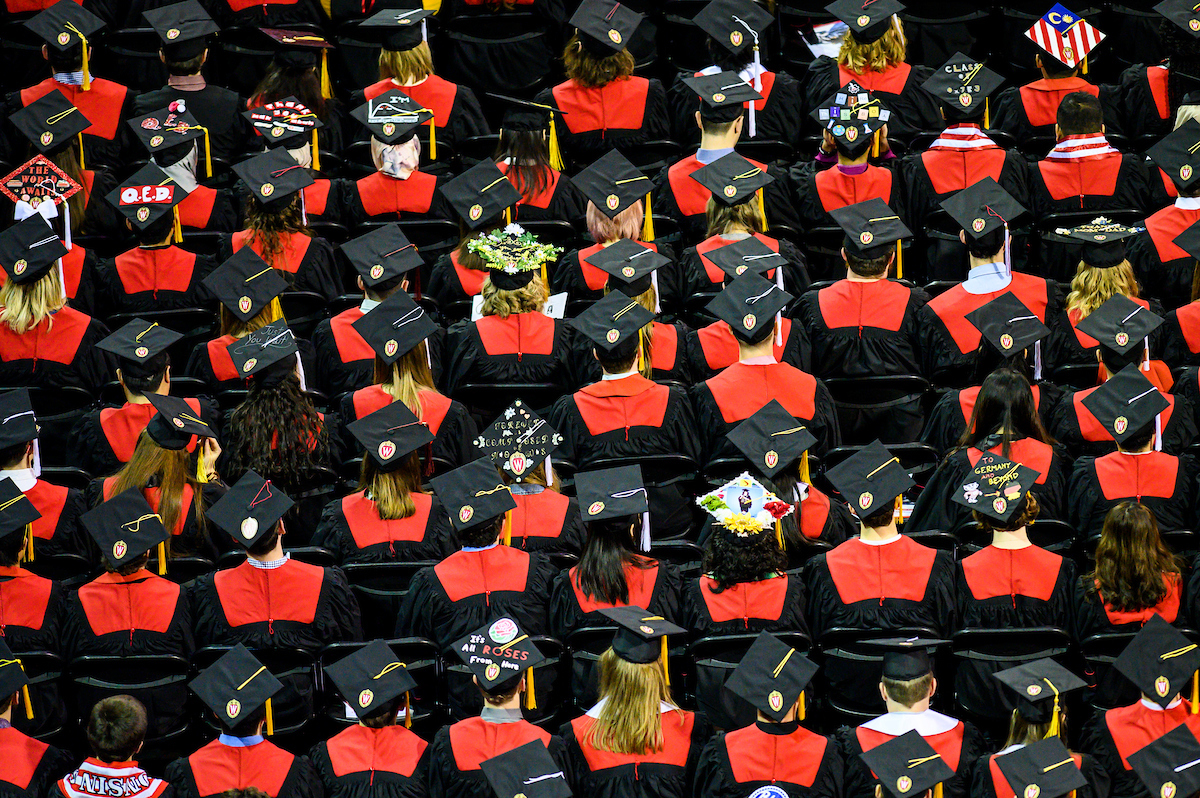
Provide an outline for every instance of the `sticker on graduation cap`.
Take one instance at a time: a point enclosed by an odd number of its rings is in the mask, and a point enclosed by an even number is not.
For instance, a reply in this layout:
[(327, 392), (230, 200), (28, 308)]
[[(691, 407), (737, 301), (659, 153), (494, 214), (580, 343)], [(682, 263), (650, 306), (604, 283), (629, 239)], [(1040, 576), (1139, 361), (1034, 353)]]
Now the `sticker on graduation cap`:
[(500, 673), (500, 666), (495, 663), (489, 663), (485, 669), (485, 678), (489, 681), (495, 681)]
[(1128, 419), (1124, 416), (1118, 416), (1113, 422), (1114, 431), (1118, 434), (1123, 434), (1128, 426)]
[(757, 317), (753, 314), (746, 314), (742, 321), (743, 326), (748, 330), (752, 330), (755, 326), (757, 322)]
[(473, 507), (469, 505), (465, 505), (460, 509), (459, 516), (460, 522), (466, 523), (470, 520), (474, 513)]
[(488, 634), (493, 642), (503, 645), (512, 641), (517, 636), (519, 629), (513, 620), (509, 618), (501, 618), (493, 623), (489, 628)]
[(617, 29), (611, 29), (608, 31), (608, 35), (611, 41), (618, 44), (622, 43), (622, 35)]
[(846, 129), (845, 137), (848, 142), (853, 142), (857, 139), (858, 135), (858, 130), (855, 126), (851, 126)]
[(41, 201), (49, 200), (57, 204), (61, 204), (82, 189), (81, 185), (43, 155), (39, 154), (32, 159), (6, 175), (0, 185), (0, 192), (14, 203), (24, 201), (36, 210)]
[(967, 107), (971, 105), (972, 101), (972, 97), (970, 93), (964, 92), (959, 95), (959, 101), (962, 106)]
[(1000, 336), (999, 342), (1004, 350), (1010, 350), (1014, 344), (1014, 339), (1009, 333), (1005, 333)]
[(242, 536), (248, 540), (254, 537), (258, 530), (258, 523), (256, 519), (252, 517), (248, 517), (243, 519), (240, 525), (240, 532)]
[(358, 702), (361, 708), (365, 708), (371, 704), (374, 698), (374, 695), (372, 691), (368, 689), (363, 689), (358, 696)]
[(860, 236), (860, 240), (863, 245), (869, 245), (873, 240), (873, 234), (869, 231), (863, 231)]
[(127, 551), (127, 544), (122, 540), (117, 540), (112, 547), (112, 552), (115, 558), (119, 560), (123, 558)]
[(389, 339), (385, 344), (384, 348), (386, 356), (390, 357), (396, 354), (398, 347), (398, 341), (395, 339)]
[(177, 38), (180, 34), (180, 30), (177, 28), (172, 28), (167, 31), (166, 38), (169, 40), (173, 40)]
[(726, 98), (724, 94), (719, 92), (712, 95), (712, 102), (718, 104), (723, 102)]
[(1170, 680), (1165, 676), (1159, 676), (1155, 681), (1154, 685), (1156, 693), (1161, 697), (1166, 697), (1170, 691)]
[(910, 778), (906, 776), (902, 776), (897, 779), (896, 785), (899, 792), (906, 793), (912, 786), (912, 782)]
[(370, 277), (375, 280), (379, 280), (384, 273), (384, 267), (380, 264), (374, 264), (371, 268), (369, 272)]
[[(1163, 784), (1160, 790), (1160, 794), (1161, 798), (1174, 798), (1176, 791), (1176, 785), (1172, 782), (1168, 781)], [(1200, 30), (1200, 23), (1196, 20), (1190, 21), (1195, 24), (1194, 30)]]
[(977, 233), (982, 232), (987, 222), (982, 218), (975, 218), (972, 223), (972, 227), (973, 231)]
[(615, 194), (609, 194), (606, 199), (606, 206), (611, 210), (616, 210), (620, 204), (620, 198)]
[(1029, 784), (1024, 791), (1024, 798), (1037, 798), (1040, 794), (1040, 787), (1036, 784)]
[(778, 453), (773, 450), (766, 452), (764, 457), (764, 461), (769, 468), (774, 468), (778, 461)]
[(1193, 168), (1189, 164), (1185, 164), (1179, 169), (1179, 174), (1182, 180), (1186, 181), (1190, 179), (1193, 173)]
[(250, 372), (254, 367), (257, 363), (257, 359), (252, 357), (247, 360), (243, 365), (243, 371)]
[(13, 271), (15, 275), (19, 275), (23, 274), (28, 267), (28, 263), (26, 259), (20, 259), (14, 264)]
[(252, 299), (248, 296), (243, 296), (239, 298), (238, 303), (239, 310), (244, 314), (248, 314), (252, 308)]
[(396, 446), (394, 442), (390, 440), (385, 440), (379, 444), (377, 451), (378, 455), (381, 460), (388, 460), (396, 453)]
[(240, 713), (241, 709), (241, 705), (239, 701), (235, 699), (230, 699), (226, 705), (225, 710), (228, 717), (232, 719), (237, 717)]
[(1116, 333), (1115, 340), (1118, 346), (1124, 347), (1129, 341), (1129, 335), (1124, 331)]
[(264, 197), (269, 197), (274, 191), (274, 185), (268, 182), (263, 184), (260, 188), (260, 194)]

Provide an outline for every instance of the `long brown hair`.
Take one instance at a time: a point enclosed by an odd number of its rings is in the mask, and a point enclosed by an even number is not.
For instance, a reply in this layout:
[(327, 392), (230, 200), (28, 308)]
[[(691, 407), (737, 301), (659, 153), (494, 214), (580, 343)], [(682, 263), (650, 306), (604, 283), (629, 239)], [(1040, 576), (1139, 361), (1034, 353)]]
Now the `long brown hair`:
[[(86, 187), (83, 170), (80, 165), (80, 145), (77, 139), (73, 139), (70, 143), (47, 157), (79, 185)], [(87, 209), (90, 205), (87, 191), (79, 191), (66, 200), (71, 216), (72, 234), (80, 233), (87, 218)], [(97, 202), (102, 200), (98, 197)]]
[(416, 509), (412, 493), (421, 493), (421, 475), (422, 469), (418, 453), (414, 452), (406, 457), (398, 467), (385, 471), (381, 470), (369, 454), (363, 458), (359, 486), (376, 505), (377, 512), (381, 520), (398, 520), (414, 516)]
[(261, 248), (260, 255), (264, 261), (280, 271), (281, 276), (291, 284), (295, 279), (294, 275), (282, 269), (277, 262), (284, 253), (289, 235), (298, 232), (312, 238), (312, 232), (304, 225), (300, 205), (299, 192), (290, 204), (282, 210), (268, 210), (265, 206), (252, 196), (247, 200), (245, 225), (250, 234), (246, 242), (247, 247), (257, 242)]
[(576, 33), (565, 46), (563, 57), (566, 76), (582, 88), (600, 88), (618, 79), (629, 77), (633, 74), (636, 64), (634, 57), (625, 49), (601, 58), (587, 51)]
[(710, 197), (706, 206), (707, 236), (709, 237), (737, 232), (758, 233), (765, 233), (767, 228), (765, 219), (760, 211), (757, 199), (753, 198), (730, 207)]
[(587, 743), (598, 750), (624, 754), (646, 754), (663, 750), (664, 744), (661, 703), (674, 704), (667, 682), (661, 660), (645, 664), (632, 663), (622, 659), (610, 648), (602, 654), (599, 660), (600, 678), (600, 696), (607, 699), (587, 734)]
[(226, 453), (230, 466), (230, 476), (236, 480), (250, 468), (267, 478), (279, 482), (285, 491), (298, 489), (317, 467), (327, 466), (329, 461), (329, 439), (328, 432), (310, 398), (300, 390), (298, 378), (293, 372), (276, 386), (265, 387), (257, 380), (252, 382), (246, 400), (233, 411), (229, 417)]
[(641, 238), (644, 220), (644, 199), (639, 199), (611, 219), (600, 211), (591, 201), (588, 202), (586, 212), (586, 226), (593, 241), (602, 244), (608, 244), (624, 238), (637, 241)]
[(193, 493), (192, 500), (197, 526), (203, 529), (202, 484), (196, 479), (193, 471), (191, 457), (186, 450), (173, 450), (162, 448), (144, 429), (139, 435), (130, 460), (115, 475), (112, 490), (114, 496), (132, 488), (144, 491), (152, 481), (159, 490), (159, 503), (157, 511), (165, 528), (172, 534), (182, 517), (186, 517), (187, 511), (183, 506), (184, 487), (191, 486)]
[(1089, 576), (1090, 591), (1099, 592), (1106, 604), (1118, 611), (1140, 611), (1156, 606), (1169, 593), (1163, 577), (1167, 574), (1181, 575), (1180, 559), (1170, 551), (1162, 540), (1154, 515), (1146, 506), (1136, 502), (1125, 501), (1111, 509), (1105, 519), (1101, 536), (1097, 545), (1095, 569)]

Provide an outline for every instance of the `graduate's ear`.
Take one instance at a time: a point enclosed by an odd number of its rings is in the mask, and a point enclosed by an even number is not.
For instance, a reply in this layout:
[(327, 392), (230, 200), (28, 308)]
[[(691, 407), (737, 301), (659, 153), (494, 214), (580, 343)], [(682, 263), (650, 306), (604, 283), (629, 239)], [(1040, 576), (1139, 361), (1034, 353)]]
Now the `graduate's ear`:
[(128, 230), (133, 231), (134, 229), (132, 224), (130, 220), (125, 218), (124, 223), (125, 225)]
[(878, 688), (881, 699), (886, 703), (889, 697), (884, 684), (881, 679), (878, 685)]
[[(700, 113), (698, 109), (694, 114), (694, 117), (697, 127), (703, 130), (703, 125)], [(42, 49), (45, 50), (45, 48)]]
[(41, 52), (43, 59), (49, 61), (48, 52), (48, 45), (42, 45)]
[(595, 359), (598, 361), (601, 359), (598, 353), (598, 351), (594, 346), (592, 349), (592, 353)]
[(122, 371), (118, 366), (115, 373), (118, 381), (123, 387), (124, 385)]
[(744, 114), (736, 119), (733, 126), (733, 132), (739, 137), (740, 137), (744, 124), (745, 120), (745, 116)]
[(160, 47), (159, 54), (160, 62), (164, 64), (166, 63), (166, 58), (164, 53), (162, 49)]
[(937, 681), (936, 677), (931, 678), (931, 682), (928, 697), (931, 698), (935, 695), (937, 688)]
[(845, 262), (848, 260), (846, 252), (846, 251), (844, 247), (840, 248), (840, 255), (843, 261)]
[(366, 287), (363, 280), (361, 276), (356, 276), (356, 284), (357, 288), (361, 291), (365, 291)]
[(168, 364), (165, 369), (163, 378), (160, 387), (167, 387), (168, 389), (167, 393), (169, 393), (169, 387), (171, 380), (171, 368), (169, 364)]
[(959, 240), (965, 247), (966, 243), (965, 231), (960, 230), (959, 235)]

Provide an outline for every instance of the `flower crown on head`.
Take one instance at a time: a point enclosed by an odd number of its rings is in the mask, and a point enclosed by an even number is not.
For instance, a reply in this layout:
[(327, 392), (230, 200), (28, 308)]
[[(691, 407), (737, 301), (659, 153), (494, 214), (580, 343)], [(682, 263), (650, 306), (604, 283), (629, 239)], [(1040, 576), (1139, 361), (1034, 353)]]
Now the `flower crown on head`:
[(478, 255), (489, 269), (502, 271), (511, 274), (539, 269), (545, 264), (554, 261), (563, 250), (553, 246), (539, 242), (536, 237), (517, 224), (509, 224), (500, 231), (495, 231), (467, 242), (468, 250)]
[(714, 518), (716, 523), (741, 537), (747, 537), (773, 527), (776, 522), (794, 511), (793, 505), (781, 499), (746, 472), (725, 485), (698, 498), (697, 503)]

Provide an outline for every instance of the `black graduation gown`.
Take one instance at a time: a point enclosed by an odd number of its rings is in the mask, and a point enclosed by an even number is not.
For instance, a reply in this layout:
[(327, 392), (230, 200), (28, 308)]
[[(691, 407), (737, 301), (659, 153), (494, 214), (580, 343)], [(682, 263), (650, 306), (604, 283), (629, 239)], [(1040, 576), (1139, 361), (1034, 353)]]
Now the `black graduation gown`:
[[(625, 567), (625, 579), (629, 592), (628, 606), (639, 606), (670, 621), (679, 620), (682, 578), (677, 567), (669, 563), (642, 557), (642, 566), (627, 563)], [(612, 625), (612, 621), (599, 611), (620, 606), (582, 593), (577, 580), (577, 566), (570, 569), (558, 572), (554, 577), (550, 601), (551, 627), (555, 636), (564, 640), (573, 632), (583, 627)]]
[(557, 135), (564, 158), (580, 167), (585, 166), (612, 149), (628, 150), (644, 142), (671, 138), (670, 119), (665, 88), (657, 78), (630, 76), (612, 82), (600, 88), (582, 88), (570, 80), (539, 93), (534, 101), (554, 105), (565, 112), (556, 122)]
[(0, 384), (15, 387), (59, 388), (69, 386), (81, 388), (95, 395), (101, 386), (110, 380), (115, 368), (115, 357), (94, 346), (110, 333), (103, 323), (69, 307), (62, 308), (33, 328), (18, 336), (7, 324), (0, 324)]
[(1185, 304), (1168, 313), (1160, 330), (1161, 334), (1159, 348), (1160, 358), (1173, 368), (1184, 366), (1200, 366), (1200, 301)]
[(293, 29), (297, 24), (324, 25), (325, 17), (318, 0), (269, 0), (265, 3), (260, 0), (215, 0), (206, 7), (222, 29), (233, 26)]
[[(556, 220), (573, 222), (585, 217), (587, 200), (569, 179), (562, 173), (547, 166), (548, 183), (539, 190), (535, 190), (531, 187), (522, 191), (518, 189), (522, 196), (515, 207), (513, 221), (519, 223), (530, 221)], [(502, 173), (508, 174), (509, 164), (501, 160), (496, 164)], [(515, 183), (511, 177), (510, 182), (517, 188)]]
[(83, 133), (84, 162), (87, 167), (104, 166), (115, 168), (123, 167), (123, 157), (126, 143), (125, 120), (129, 119), (134, 93), (124, 85), (92, 74), (89, 90), (85, 92), (81, 85), (66, 85), (48, 77), (36, 84), (8, 95), (9, 116), (55, 90), (61, 92), (69, 102), (76, 106), (91, 124)]
[[(586, 538), (586, 533), (579, 509), (577, 500), (550, 489), (542, 489), (537, 492), (526, 492), (515, 488), (512, 495), (518, 506), (510, 512), (511, 546), (528, 552), (554, 553), (561, 552), (577, 555), (582, 551)], [(531, 490), (539, 486), (526, 485), (525, 490)]]
[(312, 540), (312, 545), (330, 550), (339, 564), (405, 561), (441, 560), (455, 551), (453, 534), (447, 513), (436, 497), (424, 493), (410, 494), (417, 511), (406, 519), (381, 521), (375, 502), (360, 491), (329, 503), (325, 508)]
[[(1115, 443), (1111, 435), (1082, 403), (1082, 399), (1096, 389), (1090, 388), (1082, 391), (1063, 394), (1053, 411), (1050, 432), (1074, 457), (1103, 455), (1115, 451)], [(1164, 394), (1170, 406), (1161, 413), (1162, 439), (1162, 450), (1172, 454), (1180, 454), (1197, 436), (1196, 420), (1189, 402), (1182, 396)]]
[[(983, 453), (978, 448), (956, 449), (946, 457), (924, 487), (906, 523), (906, 531), (944, 531), (956, 534), (973, 521), (971, 510), (952, 500)], [(1040, 510), (1039, 518), (1068, 520), (1068, 482), (1071, 472), (1071, 460), (1061, 446), (1046, 444), (1033, 438), (1024, 438), (1012, 443), (1007, 457), (1038, 472), (1037, 481), (1029, 490), (1037, 499)], [(989, 452), (1001, 454), (1002, 445), (988, 447)]]
[[(747, 140), (776, 140), (797, 146), (801, 139), (802, 125), (797, 123), (804, 116), (804, 103), (800, 81), (785, 72), (772, 72), (768, 70), (760, 75), (762, 88), (758, 93), (764, 98), (755, 102), (755, 139), (749, 138), (749, 102), (743, 103), (745, 110), (744, 135)], [(700, 101), (695, 92), (682, 82), (684, 74), (679, 73), (668, 91), (668, 100), (671, 110), (674, 139), (687, 146), (698, 146), (700, 139), (700, 130), (695, 120)], [(753, 79), (747, 81), (753, 88)], [(699, 71), (692, 76), (700, 76)]]
[(1168, 309), (1174, 309), (1187, 303), (1191, 296), (1191, 288), (1195, 259), (1173, 242), (1177, 236), (1200, 219), (1200, 208), (1190, 209), (1170, 205), (1145, 218), (1145, 229), (1127, 239), (1127, 256), (1146, 296), (1156, 298)]
[(840, 798), (843, 794), (844, 765), (834, 740), (803, 728), (798, 722), (774, 723), (757, 722), (742, 729), (716, 734), (704, 748), (697, 769), (695, 794), (707, 798), (744, 798), (769, 784), (783, 793), (773, 795), (779, 798)]
[[(685, 386), (693, 382), (691, 367), (692, 357), (690, 350), (693, 332), (682, 322), (668, 323), (654, 321), (651, 336), (651, 377), (655, 382), (678, 383)], [(573, 337), (571, 357), (572, 361), (573, 385), (588, 386), (601, 380), (604, 372), (594, 354), (595, 344), (583, 334)]]
[(1105, 85), (1097, 86), (1081, 76), (1057, 79), (1044, 78), (1019, 87), (1011, 86), (1000, 91), (990, 104), (990, 122), (992, 127), (1010, 134), (1017, 142), (1025, 142), (1036, 136), (1053, 140), (1057, 111), (1063, 97), (1077, 91), (1084, 91), (1099, 98), (1108, 132), (1122, 133), (1119, 110), (1119, 93), (1116, 86)]
[[(953, 777), (942, 783), (943, 793), (948, 798), (966, 798), (970, 793), (973, 771), (977, 761), (988, 751), (988, 741), (974, 725), (960, 721), (948, 731), (923, 737), (955, 773)], [(846, 765), (844, 798), (870, 798), (873, 794), (877, 780), (861, 758), (861, 754), (895, 738), (889, 735), (861, 726), (854, 728), (844, 726), (837, 730), (835, 737)]]
[[(197, 344), (188, 359), (184, 374), (199, 379), (204, 382), (207, 393), (216, 394), (231, 390), (243, 390), (248, 388), (249, 380), (240, 376), (228, 352), (229, 346), (237, 340), (232, 336), (226, 335), (206, 342)], [(305, 339), (297, 338), (296, 342), (302, 364), (306, 375), (316, 373), (316, 356), (312, 343)]]
[(1124, 798), (1150, 798), (1151, 794), (1145, 788), (1137, 774), (1127, 764), (1129, 756), (1178, 726), (1185, 723), (1195, 732), (1197, 723), (1189, 714), (1188, 702), (1183, 701), (1171, 709), (1149, 708), (1140, 700), (1131, 705), (1117, 708), (1093, 715), (1083, 728), (1080, 747), (1094, 757), (1097, 765), (1106, 772), (1110, 780), (1112, 795)]
[(61, 606), (65, 594), (57, 583), (34, 574), (25, 567), (0, 567), (0, 635), (11, 650), (18, 654), (31, 651), (60, 650), (61, 636)]
[[(966, 430), (980, 390), (979, 385), (958, 390), (951, 390), (944, 392), (927, 419), (926, 426), (921, 436), (921, 442), (929, 444), (945, 455), (955, 446)], [(1031, 386), (1035, 408), (1044, 426), (1049, 430), (1054, 409), (1063, 393), (1062, 389), (1049, 382), (1038, 382)]]
[(168, 765), (164, 777), (176, 789), (176, 798), (202, 798), (219, 795), (228, 790), (257, 787), (273, 798), (322, 798), (321, 782), (312, 764), (306, 757), (293, 755), (266, 740), (247, 747), (233, 747), (214, 740), (187, 757), (178, 759)]
[(468, 384), (550, 383), (566, 386), (569, 380), (569, 362), (571, 343), (571, 329), (565, 321), (551, 318), (539, 312), (528, 312), (502, 319), (497, 316), (485, 316), (476, 321), (452, 327), (447, 334), (448, 363), (445, 377), (447, 392), (452, 395), (461, 386)]
[[(653, 212), (676, 220), (681, 225), (682, 241), (687, 245), (699, 243), (707, 237), (706, 207), (712, 192), (690, 176), (704, 166), (693, 153), (660, 171), (654, 179)], [(763, 201), (768, 227), (786, 226), (797, 230), (801, 229), (801, 221), (787, 188), (788, 178), (786, 170), (751, 159), (746, 159), (776, 179), (763, 188)]]
[[(72, 463), (95, 476), (101, 477), (113, 474), (130, 460), (140, 435), (156, 412), (151, 404), (126, 403), (120, 407), (106, 407), (90, 411), (73, 427), (68, 444)], [(197, 416), (206, 419), (213, 419), (212, 423), (216, 428), (217, 409), (211, 399), (187, 398), (187, 402)]]
[(316, 352), (317, 371), (314, 377), (317, 386), (328, 396), (336, 396), (370, 386), (373, 380), (375, 352), (352, 325), (365, 314), (360, 308), (355, 306), (319, 323), (312, 334), (312, 343)]
[[(96, 316), (98, 307), (105, 307), (107, 317), (107, 306), (103, 306), (103, 297), (97, 298), (97, 292), (104, 289), (103, 277), (97, 272), (101, 262), (94, 250), (89, 250), (75, 243), (62, 260), (62, 273), (65, 291), (70, 307), (86, 314)], [(7, 275), (0, 274), (0, 286), (7, 282)]]
[[(1179, 377), (1172, 387), (1173, 393), (1180, 398), (1185, 400), (1194, 412), (1200, 411), (1200, 368), (1193, 366), (1184, 369), (1179, 373)], [(1200, 418), (1196, 422), (1200, 428)]]
[(1162, 452), (1151, 451), (1143, 454), (1130, 454), (1115, 452), (1097, 458), (1083, 457), (1076, 464), (1069, 483), (1070, 521), (1084, 538), (1099, 539), (1108, 510), (1125, 501), (1135, 501), (1150, 507), (1161, 531), (1172, 531), (1193, 528), (1195, 520), (1194, 496), (1197, 468), (1194, 459), (1187, 455), (1179, 457)]
[[(1064, 317), (1064, 324), (1060, 334), (1049, 339), (1049, 360), (1054, 363), (1056, 370), (1075, 365), (1096, 367), (1098, 384), (1101, 376), (1096, 358), (1096, 351), (1098, 343), (1094, 338), (1079, 330), (1077, 326), (1080, 320), (1078, 310), (1069, 310)], [(1155, 355), (1161, 352), (1167, 336), (1166, 329), (1169, 325), (1170, 316), (1166, 323), (1151, 334), (1149, 343), (1151, 352)], [(1161, 305), (1155, 300), (1148, 300), (1137, 298), (1129, 299), (1160, 316), (1165, 315)]]
[(210, 295), (201, 281), (216, 268), (216, 261), (209, 256), (192, 253), (173, 245), (134, 248), (112, 259), (100, 262), (97, 271), (97, 280), (101, 302), (106, 314), (123, 313), (139, 313), (152, 311), (202, 307), (209, 303)]
[(477, 717), (465, 719), (439, 729), (429, 746), (429, 795), (441, 798), (477, 798), (490, 788), (480, 766), (481, 762), (536, 740), (543, 742), (558, 765), (564, 760), (563, 740), (524, 720), (508, 723), (493, 722)]
[[(698, 295), (714, 296), (722, 291), (731, 278), (707, 257), (711, 253), (725, 246), (744, 240), (745, 236), (731, 239), (717, 234), (682, 252), (679, 264), (682, 282), (681, 297), (690, 301)], [(753, 236), (770, 249), (778, 253), (789, 262), (783, 270), (783, 289), (797, 297), (811, 286), (804, 255), (794, 244), (788, 241), (775, 239), (756, 232)], [(775, 269), (763, 273), (765, 278), (772, 281), (776, 280)]]
[(859, 377), (916, 374), (920, 372), (919, 341), (917, 330), (918, 312), (930, 298), (926, 292), (891, 279), (870, 282), (842, 280), (829, 287), (801, 295), (793, 314), (806, 332), (812, 352), (812, 372), (819, 377)]
[(817, 440), (810, 450), (818, 457), (841, 444), (837, 414), (831, 394), (822, 382), (811, 375), (788, 364), (753, 365), (738, 361), (705, 382), (696, 384), (690, 391), (703, 444), (705, 463), (717, 458), (737, 456), (735, 448), (725, 438), (729, 430), (756, 412), (773, 399), (778, 400), (790, 414), (806, 425)]
[(0, 758), (6, 763), (0, 775), (0, 796), (15, 798), (25, 798), (45, 795), (57, 780), (73, 770), (76, 761), (73, 754), (30, 737), (12, 727), (0, 729)]
[(444, 323), (448, 324), (470, 318), (471, 313), (470, 304), (474, 296), (481, 294), (482, 281), (488, 276), (486, 271), (470, 269), (459, 264), (458, 251), (454, 251), (437, 259), (430, 271), (429, 281), (424, 293), (436, 303)]
[(177, 206), (181, 228), (185, 231), (203, 231), (225, 233), (234, 233), (239, 227), (239, 219), (233, 191), (229, 189), (215, 189), (200, 185), (186, 196)]
[(355, 725), (314, 746), (308, 756), (319, 777), (327, 798), (426, 798), (428, 760), (427, 743), (401, 724), (374, 729), (361, 725)]
[[(689, 333), (686, 351), (690, 360), (690, 370), (697, 383), (710, 379), (739, 360), (738, 343), (727, 322), (719, 320)], [(773, 342), (773, 354), (776, 360), (803, 371), (811, 371), (811, 350), (805, 327), (792, 318), (781, 317), (783, 344)]]
[[(300, 232), (288, 233), (284, 250), (272, 265), (293, 291), (312, 291), (329, 300), (337, 298), (342, 292), (332, 245), (323, 238), (310, 236)], [(222, 262), (246, 245), (250, 235), (249, 231), (244, 230), (222, 238), (220, 248)], [(261, 254), (262, 246), (256, 242), (250, 247)]]
[[(1151, 207), (1150, 183), (1145, 161), (1140, 155), (1113, 153), (1074, 159), (1043, 159), (1029, 168), (1029, 208), (1038, 220), (1052, 213), (1090, 211), (1102, 216), (1107, 211), (1119, 209), (1147, 209)], [(1073, 264), (1069, 274), (1074, 275)]]
[[(398, 92), (408, 96), (418, 103), (420, 107), (429, 109), (434, 113), (436, 129), (435, 136), (437, 142), (447, 141), (453, 145), (466, 138), (490, 133), (491, 131), (474, 91), (468, 86), (454, 83), (436, 75), (431, 75), (415, 86), (398, 86), (388, 77), (364, 88), (361, 100), (356, 93), (352, 102), (348, 107), (353, 108), (369, 99), (373, 100), (386, 92)], [(418, 133), (421, 139), (423, 161), (428, 155), (428, 126), (423, 124)]]
[[(604, 249), (603, 244), (594, 244), (586, 248), (570, 250), (559, 259), (550, 276), (551, 294), (567, 292), (569, 303), (591, 303), (603, 298), (608, 285), (609, 275), (605, 271), (585, 261)], [(656, 271), (659, 302), (663, 312), (676, 312), (682, 308), (685, 295), (681, 284), (679, 266), (673, 262), (665, 264)], [(665, 257), (674, 260), (674, 253), (668, 244), (660, 242), (637, 242)]]
[(1107, 603), (1095, 582), (1090, 580), (1087, 575), (1081, 575), (1074, 588), (1075, 625), (1074, 638), (1081, 641), (1095, 634), (1111, 632), (1137, 632), (1154, 615), (1158, 615), (1168, 622), (1180, 628), (1187, 628), (1189, 621), (1186, 611), (1195, 601), (1190, 592), (1195, 585), (1193, 580), (1185, 586), (1180, 576), (1175, 574), (1163, 574), (1163, 581), (1167, 591), (1156, 606), (1133, 610), (1117, 610)]
[(439, 188), (446, 182), (443, 177), (421, 171), (415, 171), (403, 180), (376, 172), (355, 181), (339, 180), (337, 186), (345, 222), (352, 228), (369, 221), (376, 222), (437, 218), (442, 219), (454, 218)]
[[(478, 432), (478, 425), (463, 404), (434, 391), (420, 391), (422, 407), (419, 417), (429, 426), (430, 433), (435, 436), (430, 448), (423, 447), (419, 450), (424, 461), (428, 461), (429, 454), (456, 467), (472, 461), (477, 457), (473, 442)], [(343, 397), (339, 419), (343, 425), (341, 435), (345, 450), (349, 452), (361, 452), (361, 445), (347, 430), (348, 425), (391, 403), (393, 398), (379, 386), (371, 385)]]
[(689, 580), (684, 584), (682, 608), (680, 615), (681, 624), (698, 637), (765, 631), (797, 631), (807, 634), (808, 629), (804, 616), (805, 601), (803, 580), (799, 572), (785, 572), (775, 577), (733, 585), (718, 593), (715, 589), (715, 582), (707, 575)]
[(79, 517), (88, 510), (84, 491), (61, 486), (39, 479), (33, 487), (24, 493), (42, 516), (32, 523), (35, 556), (68, 553), (89, 555), (89, 547), (85, 540), (90, 538), (79, 522)]
[[(143, 116), (167, 107), (174, 101), (183, 100), (188, 112), (196, 119), (198, 124), (207, 128), (211, 155), (229, 162), (236, 162), (242, 154), (251, 148), (254, 135), (250, 126), (241, 114), (246, 108), (245, 101), (235, 92), (208, 82), (203, 89), (186, 91), (167, 86), (137, 95), (133, 103), (133, 117)], [(203, 140), (198, 140), (198, 173), (203, 175), (204, 161)]]
[[(208, 522), (197, 518), (192, 488), (185, 486), (181, 505), (187, 509), (177, 521), (173, 529), (169, 529), (171, 553), (175, 555), (197, 555), (215, 561), (221, 552), (233, 547), (225, 533)], [(88, 484), (85, 494), (89, 507), (93, 508), (112, 497), (116, 476), (103, 479), (97, 479)], [(205, 512), (225, 494), (226, 487), (218, 482), (202, 483), (200, 490), (200, 502)], [(142, 491), (153, 507), (158, 508), (157, 478), (152, 478), (150, 484)], [(89, 543), (88, 551), (96, 551), (94, 545)]]
[(830, 212), (846, 206), (874, 198), (882, 199), (903, 220), (907, 220), (907, 211), (904, 206), (898, 159), (888, 159), (880, 165), (868, 164), (854, 167), (827, 164), (814, 161), (802, 161), (793, 166), (789, 173), (789, 180), (793, 187), (796, 213), (804, 228), (837, 226)]
[(1119, 98), (1122, 111), (1122, 131), (1132, 142), (1145, 135), (1162, 136), (1172, 131), (1175, 114), (1170, 107), (1167, 88), (1169, 71), (1168, 65), (1164, 63), (1155, 65), (1136, 64), (1123, 70), (1118, 81)]
[(336, 179), (332, 180), (321, 176), (321, 173), (310, 171), (314, 178), (314, 182), (303, 190), (304, 212), (308, 224), (323, 223), (348, 224), (344, 203), (346, 193), (345, 185), (351, 181)]
[(804, 87), (805, 108), (810, 111), (821, 106), (841, 88), (852, 81), (881, 101), (884, 107), (891, 110), (893, 116), (889, 121), (889, 135), (905, 141), (915, 132), (939, 128), (944, 124), (938, 101), (921, 86), (933, 74), (929, 67), (904, 63), (898, 63), (881, 72), (854, 73), (839, 66), (836, 60), (827, 56), (822, 56), (810, 63)]

